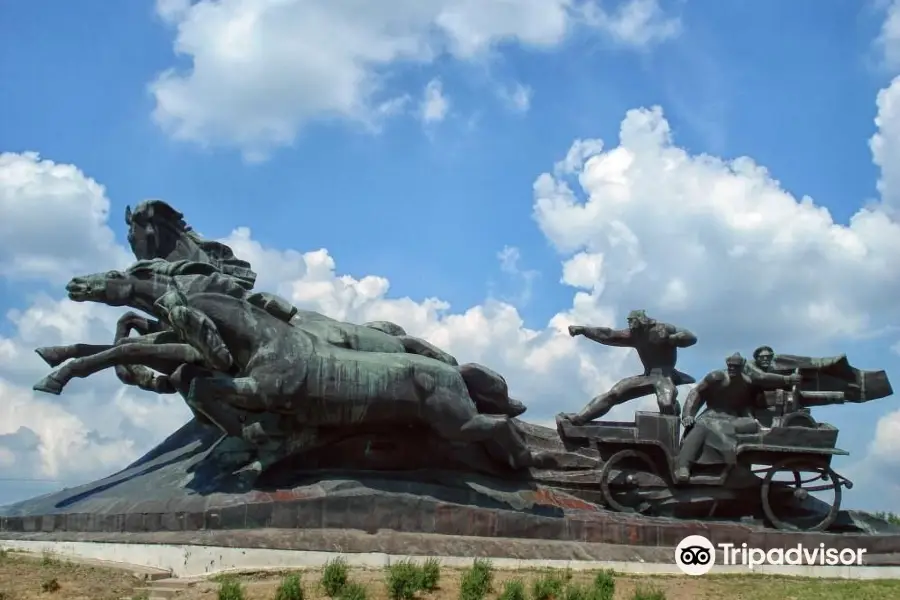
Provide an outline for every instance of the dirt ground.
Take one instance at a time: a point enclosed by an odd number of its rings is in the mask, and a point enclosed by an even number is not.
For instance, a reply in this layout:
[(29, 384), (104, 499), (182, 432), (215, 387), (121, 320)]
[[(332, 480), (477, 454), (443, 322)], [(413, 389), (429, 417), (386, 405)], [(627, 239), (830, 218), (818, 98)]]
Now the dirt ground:
[(94, 567), (63, 561), (46, 556), (27, 556), (2, 552), (0, 556), (0, 600), (47, 600), (53, 598), (69, 600), (117, 600), (130, 596), (134, 589), (145, 584), (126, 571)]
[[(616, 600), (631, 600), (637, 587), (661, 589), (668, 600), (816, 600), (883, 600), (900, 599), (900, 581), (849, 581), (748, 576), (662, 577), (620, 575), (616, 579)], [(133, 595), (134, 589), (147, 585), (125, 571), (82, 565), (39, 556), (29, 557), (7, 554), (0, 557), (0, 600), (39, 600), (64, 599), (117, 600)], [(246, 600), (273, 600), (279, 582), (285, 573), (256, 573), (240, 575)], [(350, 579), (367, 587), (368, 600), (387, 600), (383, 571), (352, 570)], [(444, 568), (441, 575), (440, 589), (433, 594), (420, 594), (421, 600), (457, 600), (461, 570)], [(216, 600), (219, 581), (202, 581), (177, 594), (174, 600)], [(521, 578), (528, 588), (539, 572), (507, 572), (497, 571), (494, 580), (494, 591), (487, 600), (495, 600), (506, 580)], [(320, 571), (304, 571), (302, 575), (306, 600), (327, 600), (319, 584)], [(572, 575), (572, 581), (588, 583), (593, 577), (592, 573), (575, 571)]]

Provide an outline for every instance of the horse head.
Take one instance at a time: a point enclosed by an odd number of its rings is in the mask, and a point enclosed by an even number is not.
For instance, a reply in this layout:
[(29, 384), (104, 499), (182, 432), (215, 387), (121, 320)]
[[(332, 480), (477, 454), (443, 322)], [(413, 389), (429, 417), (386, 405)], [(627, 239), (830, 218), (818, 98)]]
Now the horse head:
[(114, 306), (129, 306), (152, 314), (152, 307), (158, 299), (170, 290), (179, 286), (174, 276), (165, 271), (173, 264), (158, 259), (149, 261), (139, 261), (124, 271), (115, 270), (73, 277), (66, 287), (69, 299), (78, 302), (94, 302)]
[(169, 205), (161, 200), (146, 200), (138, 204), (133, 212), (130, 207), (126, 207), (125, 221), (129, 228), (127, 238), (130, 246), (137, 260), (147, 260), (159, 258), (168, 260), (172, 255), (177, 253), (178, 232), (186, 227), (181, 214)]
[(163, 259), (169, 261), (185, 260), (208, 263), (224, 274), (235, 279), (244, 289), (251, 289), (255, 285), (256, 275), (248, 262), (236, 258), (231, 248), (224, 244), (204, 238), (195, 232), (184, 220), (183, 214), (162, 200), (153, 199), (141, 201), (132, 212), (130, 207), (126, 208), (125, 221), (129, 228), (128, 241), (137, 260)]
[(124, 306), (129, 304), (134, 295), (134, 278), (123, 272), (114, 270), (105, 272), (73, 277), (66, 286), (69, 299), (76, 302), (94, 302), (114, 306)]

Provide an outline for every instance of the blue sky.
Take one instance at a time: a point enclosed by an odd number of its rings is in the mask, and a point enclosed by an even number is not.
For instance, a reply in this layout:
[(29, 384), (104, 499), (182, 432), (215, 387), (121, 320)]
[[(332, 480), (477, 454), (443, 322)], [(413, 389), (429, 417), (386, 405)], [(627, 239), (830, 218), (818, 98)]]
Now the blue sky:
[[(396, 69), (396, 85), (404, 89), (420, 87), (437, 71), (459, 98), (461, 114), (428, 135), (414, 122), (395, 123), (380, 135), (369, 135), (350, 125), (313, 123), (291, 148), (280, 150), (266, 164), (247, 166), (236, 151), (198, 148), (168, 139), (150, 118), (154, 102), (146, 83), (174, 62), (170, 30), (154, 16), (152, 2), (112, 3), (90, 0), (74, 4), (44, 1), (6, 4), (2, 28), (0, 75), (7, 84), (0, 106), (11, 118), (1, 135), (5, 150), (37, 150), (56, 161), (74, 163), (107, 187), (115, 215), (129, 202), (152, 196), (165, 198), (191, 215), (202, 211), (202, 231), (221, 236), (237, 225), (247, 225), (270, 244), (329, 248), (346, 273), (389, 273), (395, 292), (416, 297), (434, 295), (467, 306), (483, 299), (486, 281), (499, 276), (494, 255), (505, 244), (521, 247), (524, 261), (553, 281), (558, 262), (535, 229), (527, 203), (533, 176), (548, 168), (576, 137), (615, 138), (621, 118), (632, 107), (662, 104), (682, 147), (727, 157), (752, 156), (794, 193), (809, 195), (844, 222), (862, 201), (875, 196), (876, 173), (865, 140), (871, 134), (875, 94), (886, 78), (873, 68), (871, 45), (882, 20), (878, 12), (860, 12), (854, 3), (776, 2), (680, 3), (674, 5), (691, 32), (660, 51), (629, 52), (582, 34), (555, 52), (536, 52), (512, 48), (490, 67), (454, 64)], [(526, 81), (536, 92), (528, 115), (510, 114), (495, 102), (484, 102), (485, 71)], [(556, 309), (551, 285), (525, 314), (543, 321)], [(426, 228), (428, 235), (416, 236), (414, 250), (396, 239), (396, 229)], [(340, 226), (301, 228), (303, 222), (334, 222)]]
[[(879, 168), (867, 143), (875, 131), (876, 95), (892, 81), (876, 41), (885, 21), (885, 11), (858, 2), (661, 2), (661, 13), (680, 22), (680, 34), (658, 42), (630, 43), (592, 27), (575, 27), (560, 42), (536, 49), (510, 35), (473, 60), (439, 51), (432, 61), (395, 60), (373, 67), (383, 97), (417, 93), (437, 78), (451, 105), (445, 119), (426, 125), (409, 113), (388, 119), (375, 132), (333, 113), (305, 118), (290, 143), (269, 148), (264, 161), (247, 160), (240, 143), (217, 138), (206, 144), (182, 140), (152, 117), (158, 102), (150, 85), (166, 69), (191, 70), (192, 58), (173, 50), (177, 27), (161, 19), (153, 2), (60, 1), (34, 0), (0, 6), (0, 113), (7, 116), (0, 131), (0, 151), (20, 154), (31, 150), (58, 164), (72, 164), (103, 186), (110, 205), (109, 227), (124, 244), (123, 207), (148, 197), (162, 197), (186, 213), (188, 221), (209, 237), (225, 238), (237, 227), (249, 227), (254, 240), (269, 248), (307, 252), (326, 247), (340, 274), (389, 278), (391, 298), (441, 298), (458, 314), (491, 298), (512, 304), (529, 330), (552, 331), (548, 321), (573, 305), (573, 285), (560, 283), (570, 252), (562, 248), (535, 214), (535, 181), (563, 158), (575, 139), (601, 138), (607, 150), (616, 146), (627, 110), (661, 106), (677, 145), (691, 156), (707, 154), (728, 160), (748, 155), (794, 198), (809, 196), (842, 226), (866, 203), (878, 200)], [(851, 360), (869, 368), (897, 369), (897, 355), (887, 355), (897, 336), (845, 341), (836, 333), (811, 344), (804, 340), (784, 352), (850, 353)], [(39, 290), (60, 298), (60, 284), (18, 276), (0, 277), (0, 310), (28, 310)], [(875, 434), (875, 422), (896, 408), (891, 398), (881, 406), (850, 407), (858, 425), (849, 425), (840, 442), (862, 458)], [(685, 367), (698, 376), (717, 366), (722, 350), (749, 352), (761, 340), (746, 338), (711, 342), (708, 350), (685, 355)], [(605, 303), (621, 318), (626, 298), (666, 312), (650, 282)], [(497, 91), (518, 83), (533, 91), (527, 110), (512, 110)], [(496, 255), (506, 246), (520, 251), (519, 274), (504, 273)], [(723, 306), (744, 288), (720, 285), (728, 274), (709, 272)], [(673, 205), (661, 199), (645, 206), (663, 226)], [(247, 91), (223, 86), (204, 101), (235, 100)], [(607, 376), (594, 374), (564, 401), (578, 405), (589, 398), (591, 377)], [(521, 269), (538, 272), (527, 300), (523, 300)], [(807, 263), (789, 253), (782, 257), (782, 269), (802, 271)], [(760, 315), (778, 311), (779, 294), (771, 293)], [(23, 336), (9, 318), (0, 329), (10, 339)], [(661, 236), (694, 236), (697, 231), (662, 231)], [(678, 308), (671, 318), (684, 318), (691, 311)], [(258, 118), (266, 106), (247, 108)], [(537, 417), (552, 418), (550, 407)]]

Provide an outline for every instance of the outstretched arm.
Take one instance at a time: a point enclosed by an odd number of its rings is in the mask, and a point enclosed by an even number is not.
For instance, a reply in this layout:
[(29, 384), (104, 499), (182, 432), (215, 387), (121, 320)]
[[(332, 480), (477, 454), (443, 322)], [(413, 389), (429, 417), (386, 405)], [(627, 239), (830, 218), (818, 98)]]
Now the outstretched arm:
[(801, 379), (799, 375), (783, 375), (765, 372), (751, 366), (745, 370), (749, 376), (752, 383), (762, 389), (767, 390), (773, 390), (782, 389), (800, 383)]
[(575, 335), (581, 334), (588, 339), (601, 344), (609, 346), (626, 347), (632, 347), (633, 345), (630, 329), (616, 330), (605, 327), (597, 327), (575, 326), (570, 329), (570, 334)]

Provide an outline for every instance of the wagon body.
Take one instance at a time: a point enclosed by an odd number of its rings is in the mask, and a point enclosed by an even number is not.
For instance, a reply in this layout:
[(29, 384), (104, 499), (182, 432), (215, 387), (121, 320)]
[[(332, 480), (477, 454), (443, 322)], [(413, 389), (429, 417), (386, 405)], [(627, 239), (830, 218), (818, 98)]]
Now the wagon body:
[[(674, 470), (681, 437), (681, 426), (679, 417), (646, 411), (637, 411), (633, 422), (601, 422), (578, 426), (567, 423), (561, 424), (561, 434), (570, 439), (585, 439), (598, 453), (604, 462), (600, 480), (607, 506), (625, 512), (642, 511), (637, 507), (625, 505), (614, 496), (610, 483), (622, 485), (638, 479), (628, 474), (643, 472), (654, 474), (672, 488), (724, 486), (736, 468), (756, 476), (760, 490), (758, 506), (772, 525), (784, 529), (824, 530), (835, 521), (840, 506), (841, 486), (850, 488), (853, 484), (830, 469), (832, 458), (838, 455), (848, 455), (846, 451), (836, 448), (838, 430), (829, 424), (817, 423), (804, 411), (796, 426), (778, 426), (755, 433), (737, 435), (736, 459), (734, 464), (721, 463), (715, 466), (714, 474), (705, 473), (692, 476), (689, 481), (676, 483)], [(796, 527), (777, 515), (778, 504), (789, 492), (798, 500), (803, 500), (808, 493), (834, 489), (835, 499), (828, 513), (809, 525)], [(777, 473), (789, 473), (793, 475), (795, 486), (774, 480)], [(818, 481), (831, 482), (821, 487), (806, 485)], [(813, 477), (805, 482), (800, 473), (812, 473)]]

